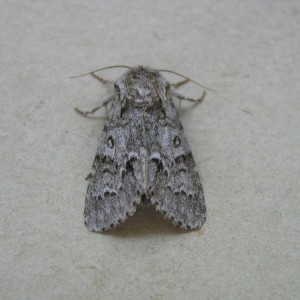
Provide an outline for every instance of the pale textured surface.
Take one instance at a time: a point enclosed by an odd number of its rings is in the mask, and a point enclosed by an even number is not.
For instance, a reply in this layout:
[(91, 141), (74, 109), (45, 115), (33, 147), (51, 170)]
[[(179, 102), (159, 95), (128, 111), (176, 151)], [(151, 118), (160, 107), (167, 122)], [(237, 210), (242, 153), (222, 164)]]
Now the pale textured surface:
[[(298, 299), (300, 291), (299, 273), (300, 269), (300, 210), (299, 206), (300, 92), (300, 5), (299, 1), (148, 1), (54, 1), (1, 1), (1, 123), (0, 282), (0, 299)], [(195, 108), (184, 105), (181, 118), (201, 176), (208, 211), (207, 222), (200, 232), (184, 233), (166, 222), (152, 210), (141, 211), (114, 233), (98, 234), (89, 232), (82, 223), (86, 184), (84, 178), (90, 171), (105, 119), (86, 119), (73, 112), (74, 106), (87, 110), (96, 106), (108, 92), (92, 78), (67, 79), (73, 75), (116, 63), (132, 65), (142, 64), (179, 71), (216, 90), (217, 94), (209, 93), (203, 104)], [(183, 89), (185, 94), (197, 97), (202, 91), (191, 85)], [(121, 73), (116, 70), (101, 74), (114, 79)]]

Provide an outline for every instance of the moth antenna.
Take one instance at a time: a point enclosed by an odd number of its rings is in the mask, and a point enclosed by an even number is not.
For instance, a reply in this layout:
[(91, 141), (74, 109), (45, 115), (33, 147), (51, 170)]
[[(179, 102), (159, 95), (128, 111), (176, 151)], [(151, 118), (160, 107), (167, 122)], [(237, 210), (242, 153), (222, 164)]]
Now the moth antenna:
[(181, 74), (174, 71), (168, 70), (157, 70), (160, 72), (166, 72), (174, 74), (186, 79), (203, 88), (210, 91), (215, 92), (216, 92), (216, 91), (210, 88), (208, 88), (202, 85), (186, 76)]
[(76, 78), (85, 76), (90, 75), (96, 72), (108, 69), (117, 68), (131, 68), (131, 67), (124, 65), (113, 65), (115, 66), (110, 66), (98, 69), (95, 70), (90, 72), (75, 76), (68, 77), (71, 78)]

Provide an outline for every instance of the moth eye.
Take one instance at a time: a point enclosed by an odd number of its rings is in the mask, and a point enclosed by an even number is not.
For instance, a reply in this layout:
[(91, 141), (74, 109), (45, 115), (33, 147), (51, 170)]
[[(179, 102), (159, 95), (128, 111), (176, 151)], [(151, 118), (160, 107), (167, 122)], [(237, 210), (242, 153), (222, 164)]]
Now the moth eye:
[(115, 147), (114, 146), (114, 139), (110, 136), (107, 140), (107, 146), (111, 148)]

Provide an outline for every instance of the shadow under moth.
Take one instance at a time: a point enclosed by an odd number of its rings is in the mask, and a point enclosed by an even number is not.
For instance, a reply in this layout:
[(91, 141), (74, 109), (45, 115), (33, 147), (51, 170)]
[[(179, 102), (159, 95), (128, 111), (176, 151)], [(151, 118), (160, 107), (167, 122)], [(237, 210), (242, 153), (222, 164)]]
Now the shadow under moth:
[[(89, 177), (84, 214), (85, 224), (90, 231), (102, 232), (113, 228), (134, 214), (138, 205), (143, 204), (154, 205), (156, 209), (175, 224), (187, 230), (198, 229), (202, 227), (206, 220), (206, 209), (203, 192), (198, 173), (195, 169), (195, 163), (180, 120), (173, 102), (173, 98), (201, 103), (205, 95), (205, 91), (200, 99), (187, 98), (176, 92), (176, 88), (190, 81), (195, 82), (187, 77), (172, 71), (164, 70), (156, 70), (141, 66), (133, 68), (125, 66), (111, 66), (78, 76), (91, 75), (105, 84), (114, 84), (114, 94), (108, 97), (102, 105), (89, 112), (84, 112), (76, 109), (80, 114), (87, 116), (102, 107), (111, 104), (107, 114), (107, 119), (104, 126), (102, 138), (98, 147), (93, 166), (93, 171)], [(125, 67), (129, 69), (114, 83), (98, 77), (95, 72), (114, 67)], [(172, 85), (159, 73), (168, 72), (176, 74), (185, 78), (185, 80)]]

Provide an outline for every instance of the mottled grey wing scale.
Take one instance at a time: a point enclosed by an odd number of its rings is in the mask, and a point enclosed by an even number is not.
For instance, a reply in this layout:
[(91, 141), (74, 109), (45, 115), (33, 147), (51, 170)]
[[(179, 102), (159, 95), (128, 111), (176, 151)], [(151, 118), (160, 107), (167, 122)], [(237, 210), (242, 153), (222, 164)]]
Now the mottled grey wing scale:
[(93, 173), (88, 186), (84, 213), (85, 223), (89, 230), (102, 232), (114, 227), (119, 223), (124, 221), (127, 216), (133, 215), (136, 210), (135, 205), (140, 202), (140, 198), (136, 193), (136, 189), (137, 181), (133, 173), (132, 158), (128, 156), (127, 145), (125, 130), (129, 130), (125, 120), (119, 119), (116, 113), (116, 109), (113, 107), (109, 110), (108, 119), (105, 124), (102, 138), (99, 146), (97, 152), (93, 166)]
[(120, 117), (120, 104), (113, 105), (108, 114), (108, 119), (105, 124), (102, 138), (93, 165), (93, 173), (88, 186), (84, 215), (86, 226), (92, 231), (105, 231), (114, 227), (136, 211), (136, 205), (140, 203), (142, 199), (155, 205), (157, 210), (161, 212), (175, 224), (187, 229), (193, 229), (200, 228), (206, 221), (206, 210), (202, 188), (198, 174), (195, 169), (195, 163), (180, 121), (171, 98), (169, 98), (163, 114), (161, 107), (155, 107), (144, 117), (137, 111), (129, 109), (125, 111), (126, 116)]
[[(163, 156), (159, 162), (159, 158), (152, 163), (152, 177), (155, 182), (154, 192), (151, 198), (151, 202), (156, 206), (157, 210), (161, 212), (174, 223), (186, 229), (194, 229), (201, 228), (206, 220), (206, 209), (203, 192), (198, 173), (195, 169), (195, 163), (187, 140), (184, 133), (183, 128), (171, 98), (170, 97), (166, 111), (167, 118), (164, 126), (160, 127), (158, 138)], [(156, 163), (156, 168), (153, 164)]]

